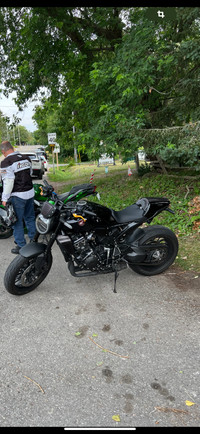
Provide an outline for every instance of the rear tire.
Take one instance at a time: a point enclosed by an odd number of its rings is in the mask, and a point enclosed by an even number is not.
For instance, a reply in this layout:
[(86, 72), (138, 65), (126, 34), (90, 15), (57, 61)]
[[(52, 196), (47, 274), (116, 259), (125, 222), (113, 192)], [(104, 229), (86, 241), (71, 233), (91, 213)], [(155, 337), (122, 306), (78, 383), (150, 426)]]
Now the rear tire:
[(147, 251), (147, 256), (141, 265), (133, 264), (129, 263), (130, 268), (137, 273), (142, 275), (151, 276), (162, 273), (170, 267), (174, 261), (177, 255), (178, 251), (178, 241), (176, 235), (169, 229), (159, 225), (154, 225), (156, 226), (151, 226), (144, 229), (145, 234), (139, 242), (139, 246), (152, 245), (152, 249)]
[(38, 177), (38, 179), (42, 180), (44, 172), (42, 171), (40, 171)]
[(4, 278), (4, 283), (6, 290), (10, 293), (14, 295), (23, 295), (32, 291), (45, 279), (49, 272), (52, 265), (52, 256), (51, 252), (47, 255), (47, 259), (44, 263), (41, 269), (38, 272), (35, 267), (36, 263), (38, 257), (26, 258), (20, 255), (16, 256), (14, 260), (10, 264), (7, 269)]

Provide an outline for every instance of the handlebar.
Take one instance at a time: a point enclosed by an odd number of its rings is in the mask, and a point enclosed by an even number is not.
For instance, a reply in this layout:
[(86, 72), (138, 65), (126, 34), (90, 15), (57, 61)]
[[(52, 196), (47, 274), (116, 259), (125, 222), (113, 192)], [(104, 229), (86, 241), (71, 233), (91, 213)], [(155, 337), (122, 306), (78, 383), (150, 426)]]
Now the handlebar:
[(84, 210), (84, 214), (86, 214), (96, 217), (97, 216), (96, 213), (90, 212), (92, 211)]
[(45, 185), (48, 187), (54, 188), (48, 183), (49, 182), (45, 179), (43, 179), (44, 186)]
[(44, 186), (43, 191), (45, 191), (47, 195), (48, 194), (53, 194), (51, 195), (55, 194), (56, 196), (56, 193), (54, 191), (54, 187), (48, 183), (48, 182), (45, 178), (43, 181)]

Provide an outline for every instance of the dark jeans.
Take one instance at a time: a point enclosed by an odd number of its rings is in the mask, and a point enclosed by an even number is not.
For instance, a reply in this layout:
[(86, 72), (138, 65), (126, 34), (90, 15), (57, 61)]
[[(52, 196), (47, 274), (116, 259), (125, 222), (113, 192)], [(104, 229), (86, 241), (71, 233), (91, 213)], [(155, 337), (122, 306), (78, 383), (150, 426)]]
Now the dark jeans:
[(30, 240), (32, 240), (35, 234), (36, 230), (35, 223), (34, 200), (34, 198), (29, 199), (25, 200), (20, 198), (16, 196), (11, 196), (11, 201), (13, 205), (18, 221), (14, 224), (13, 229), (13, 233), (15, 240), (15, 241), (19, 247), (25, 246), (26, 242), (24, 235), (24, 221), (26, 226), (28, 235)]

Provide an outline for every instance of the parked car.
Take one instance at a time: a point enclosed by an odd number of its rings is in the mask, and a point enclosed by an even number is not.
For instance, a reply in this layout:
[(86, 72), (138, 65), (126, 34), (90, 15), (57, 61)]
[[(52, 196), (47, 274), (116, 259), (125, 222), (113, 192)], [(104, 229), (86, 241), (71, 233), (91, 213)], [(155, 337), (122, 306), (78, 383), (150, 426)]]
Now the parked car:
[(43, 155), (47, 160), (47, 154), (44, 148), (40, 147), (42, 148), (37, 148), (36, 151), (38, 153), (41, 155)]
[(40, 147), (42, 148), (38, 148), (35, 150), (35, 154), (36, 153), (38, 157), (39, 154), (39, 156), (42, 160), (44, 163), (44, 167), (46, 172), (48, 169), (47, 154), (44, 149), (45, 148)]
[[(42, 160), (44, 164), (44, 168), (46, 172), (48, 169), (48, 164), (47, 159), (44, 155), (40, 155), (39, 153), (41, 160), (42, 158)], [(38, 156), (38, 153), (37, 154)]]
[(44, 162), (41, 158), (40, 155), (35, 152), (30, 152), (26, 151), (28, 152), (19, 152), (23, 155), (24, 155), (28, 156), (31, 160), (32, 166), (32, 175), (37, 177), (41, 180), (45, 172)]

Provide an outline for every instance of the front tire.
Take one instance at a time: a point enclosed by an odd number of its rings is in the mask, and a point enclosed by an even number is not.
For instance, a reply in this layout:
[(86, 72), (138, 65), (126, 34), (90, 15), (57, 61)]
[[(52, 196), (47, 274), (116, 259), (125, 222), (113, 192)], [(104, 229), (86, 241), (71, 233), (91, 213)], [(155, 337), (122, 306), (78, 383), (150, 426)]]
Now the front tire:
[(52, 255), (50, 251), (43, 263), (42, 267), (38, 267), (37, 261), (41, 262), (43, 258), (41, 257), (26, 258), (20, 255), (16, 256), (14, 260), (10, 264), (7, 269), (4, 278), (4, 283), (6, 290), (10, 293), (14, 295), (23, 295), (30, 292), (36, 288), (46, 277), (49, 272), (52, 265)]
[(10, 237), (11, 235), (12, 237), (13, 232), (12, 228), (7, 226), (6, 224), (5, 226), (5, 223), (0, 221), (0, 239), (5, 239)]
[(129, 263), (129, 267), (134, 271), (139, 274), (143, 275), (150, 276), (162, 273), (170, 267), (174, 261), (177, 255), (178, 251), (178, 241), (176, 235), (169, 229), (159, 225), (154, 225), (144, 229), (145, 234), (139, 242), (138, 245), (143, 247), (147, 246), (147, 251), (147, 255), (145, 259), (142, 264), (133, 264)]

